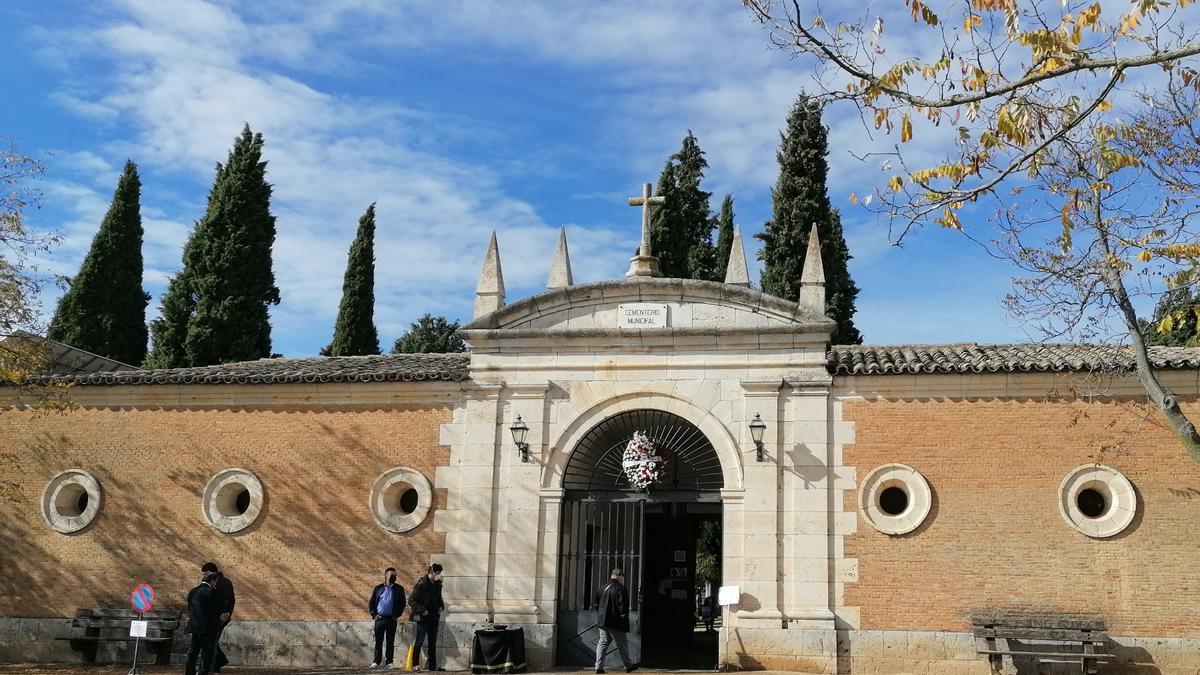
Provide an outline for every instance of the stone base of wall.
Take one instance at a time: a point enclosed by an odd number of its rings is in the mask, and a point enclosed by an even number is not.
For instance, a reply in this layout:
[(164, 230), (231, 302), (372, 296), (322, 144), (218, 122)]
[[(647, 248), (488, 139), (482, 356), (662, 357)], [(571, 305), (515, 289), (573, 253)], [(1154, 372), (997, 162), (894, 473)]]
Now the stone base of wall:
[[(764, 629), (735, 627), (722, 630), (722, 665), (729, 670), (781, 670), (808, 673), (882, 675), (886, 674), (939, 675), (989, 675), (993, 672), (985, 657), (976, 653), (976, 641), (972, 633), (900, 631)], [(1200, 639), (1111, 636), (1109, 650), (1116, 658), (1101, 667), (1100, 672), (1125, 675), (1168, 675), (1200, 673)], [(1001, 670), (1004, 675), (1023, 675), (1027, 673), (1079, 673), (1079, 664), (1036, 663), (1031, 659), (1005, 657)]]
[(720, 655), (722, 667), (731, 670), (777, 670), (810, 673), (835, 673), (837, 665), (836, 651), (838, 630), (800, 630), (776, 628), (727, 627), (720, 629)]
[[(975, 639), (970, 633), (946, 632), (776, 629), (731, 627), (721, 629), (723, 667), (730, 670), (780, 670), (807, 673), (881, 675), (885, 674), (986, 675), (992, 672), (985, 658), (977, 654)], [(256, 621), (230, 623), (221, 640), (232, 665), (275, 667), (365, 667), (372, 659), (373, 635), (371, 622), (306, 622)], [(1184, 638), (1111, 636), (1110, 652), (1117, 658), (1102, 667), (1100, 672), (1125, 675), (1171, 675), (1200, 673), (1200, 638)], [(68, 641), (56, 639), (70, 636), (70, 619), (0, 618), (0, 662), (78, 663), (84, 660)], [(450, 670), (468, 670), (473, 633), (479, 624), (445, 622), (439, 631), (439, 660)], [(527, 657), (531, 670), (551, 669), (554, 626), (546, 624), (524, 624)], [(1041, 664), (1041, 670), (1030, 660), (1005, 658), (1002, 674), (1078, 672), (1078, 664)], [(131, 663), (132, 644), (104, 643), (97, 653), (99, 663)], [(396, 662), (401, 663), (412, 640), (412, 624), (402, 623), (396, 634)], [(186, 637), (175, 641), (168, 660), (181, 666), (188, 645)], [(142, 650), (138, 663), (154, 663), (154, 654)]]
[[(221, 645), (232, 665), (272, 667), (365, 667), (372, 661), (374, 640), (372, 622), (254, 621), (234, 621), (222, 634)], [(0, 618), (0, 662), (80, 663), (84, 654), (72, 649), (70, 641), (54, 639), (69, 636), (71, 620), (55, 619)], [(482, 626), (476, 624), (444, 622), (439, 632), (438, 651), (439, 664), (450, 670), (468, 670), (474, 631)], [(550, 666), (553, 642), (553, 625), (524, 625), (527, 659), (531, 668), (544, 670)], [(132, 663), (133, 644), (101, 643), (96, 655), (97, 663)], [(412, 639), (412, 624), (402, 622), (397, 629), (395, 662), (403, 663)], [(182, 665), (189, 642), (186, 635), (173, 642), (168, 659), (171, 664)], [(139, 653), (139, 664), (155, 663), (155, 654), (147, 652), (144, 644)]]

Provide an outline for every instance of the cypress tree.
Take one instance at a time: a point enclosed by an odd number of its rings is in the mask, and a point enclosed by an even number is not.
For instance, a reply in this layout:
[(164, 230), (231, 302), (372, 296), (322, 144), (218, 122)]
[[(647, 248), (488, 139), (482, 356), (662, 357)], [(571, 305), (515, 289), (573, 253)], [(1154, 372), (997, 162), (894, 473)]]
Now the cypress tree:
[[(195, 310), (195, 299), (183, 270), (170, 278), (167, 290), (161, 300), (161, 316), (151, 322), (150, 331), (153, 337), (152, 348), (144, 363), (145, 368), (168, 368), (181, 367), (188, 364), (185, 346), (188, 323)], [(187, 260), (186, 245), (184, 259)]]
[(375, 231), (375, 204), (371, 203), (360, 219), (356, 236), (350, 248), (343, 284), (343, 293), (331, 343), (320, 352), (324, 356), (354, 356), (380, 353), (377, 329), (373, 321), (374, 305), (374, 283), (375, 261), (373, 244)]
[(838, 211), (831, 207), (827, 192), (828, 129), (821, 123), (821, 106), (802, 93), (788, 114), (786, 131), (782, 133), (777, 158), (781, 173), (773, 190), (773, 219), (767, 222), (763, 232), (755, 235), (765, 243), (758, 257), (764, 263), (761, 275), (762, 291), (793, 301), (798, 299), (809, 232), (815, 222), (818, 226), (825, 274), (826, 315), (838, 324), (830, 339), (835, 344), (859, 344), (863, 339), (853, 322), (858, 289), (851, 277), (847, 265), (851, 257), (845, 242)]
[(718, 234), (714, 260), (714, 272), (712, 280), (717, 281), (724, 281), (726, 273), (732, 246), (734, 225), (733, 199), (731, 195), (727, 194), (724, 199), (716, 221)]
[(145, 312), (149, 297), (142, 288), (143, 264), (142, 246), (143, 230), (140, 214), (140, 180), (136, 165), (131, 161), (127, 161), (108, 210), (76, 276), (71, 280), (69, 288), (59, 301), (48, 331), (49, 338), (128, 364), (140, 365), (146, 356), (147, 334)]
[(234, 144), (224, 165), (218, 165), (206, 212), (185, 245), (183, 270), (173, 278), (163, 302), (164, 316), (152, 324), (154, 346), (148, 365), (155, 367), (199, 366), (269, 357), (271, 344), (268, 306), (280, 302), (272, 268), (271, 251), (275, 236), (275, 219), (270, 213), (271, 186), (265, 180), (266, 162), (262, 160), (263, 135), (253, 133), (247, 124)]
[(458, 321), (450, 322), (444, 317), (425, 314), (412, 324), (409, 331), (395, 341), (392, 353), (447, 353), (462, 352), (466, 350), (465, 342), (456, 332), (460, 326)]
[(659, 179), (657, 194), (665, 197), (665, 204), (653, 210), (650, 225), (651, 248), (654, 255), (659, 257), (661, 271), (665, 277), (676, 278), (713, 279), (715, 271), (715, 251), (712, 244), (713, 222), (710, 215), (709, 202), (712, 194), (699, 188), (708, 164), (695, 136), (689, 129), (680, 150), (670, 157)]

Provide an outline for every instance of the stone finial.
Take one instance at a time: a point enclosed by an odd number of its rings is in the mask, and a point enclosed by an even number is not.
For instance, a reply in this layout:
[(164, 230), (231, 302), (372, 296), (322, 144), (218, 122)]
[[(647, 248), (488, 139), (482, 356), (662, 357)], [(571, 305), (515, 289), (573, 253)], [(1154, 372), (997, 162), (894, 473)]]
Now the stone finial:
[(496, 234), (493, 230), (476, 289), (476, 296), (474, 306), (474, 319), (493, 312), (504, 306), (505, 302), (505, 290)]
[(547, 289), (565, 288), (573, 285), (573, 278), (566, 235), (565, 226), (561, 226), (558, 241), (547, 284)]
[(807, 250), (801, 280), (801, 285), (798, 304), (813, 310), (823, 316), (825, 312), (825, 278), (817, 225), (814, 223), (810, 231)]
[(740, 227), (735, 226), (724, 283), (749, 288), (750, 282), (745, 255), (740, 231)]

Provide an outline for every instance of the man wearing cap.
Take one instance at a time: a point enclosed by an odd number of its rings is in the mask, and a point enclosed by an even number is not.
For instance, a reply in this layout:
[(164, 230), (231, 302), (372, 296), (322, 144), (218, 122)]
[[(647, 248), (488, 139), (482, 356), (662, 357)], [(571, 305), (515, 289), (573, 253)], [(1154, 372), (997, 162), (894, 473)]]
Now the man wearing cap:
[(428, 638), (428, 657), (426, 661), (426, 671), (442, 671), (446, 669), (437, 665), (436, 646), (440, 614), (445, 608), (442, 596), (443, 565), (433, 563), (427, 567), (427, 573), (417, 580), (410, 597), (410, 617), (414, 624), (414, 634), (412, 668), (414, 672), (420, 670), (419, 661), (422, 646)]
[(616, 642), (618, 651), (627, 673), (637, 669), (639, 665), (631, 660), (628, 653), (627, 634), (630, 628), (628, 592), (624, 584), (624, 576), (622, 568), (614, 568), (611, 573), (610, 583), (599, 594), (597, 606), (598, 611), (597, 622), (600, 637), (596, 648), (595, 673), (604, 673), (604, 662), (609, 643)]

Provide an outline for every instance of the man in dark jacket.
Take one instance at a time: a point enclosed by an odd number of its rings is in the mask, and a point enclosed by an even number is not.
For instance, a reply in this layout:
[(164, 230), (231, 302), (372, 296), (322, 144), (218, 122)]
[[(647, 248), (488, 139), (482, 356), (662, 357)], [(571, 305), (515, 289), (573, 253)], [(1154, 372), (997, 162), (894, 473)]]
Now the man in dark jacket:
[(191, 641), (185, 664), (185, 675), (208, 675), (213, 664), (216, 639), (220, 624), (219, 611), (214, 590), (217, 578), (215, 574), (206, 574), (201, 583), (191, 590), (187, 600), (189, 617), (184, 631), (191, 634)]
[(631, 660), (628, 653), (627, 634), (630, 628), (628, 592), (624, 584), (624, 576), (622, 568), (614, 568), (611, 573), (610, 583), (600, 592), (597, 605), (597, 624), (599, 631), (599, 639), (596, 650), (595, 673), (605, 673), (604, 664), (609, 642), (615, 642), (626, 672), (632, 672), (639, 666)]
[[(370, 667), (375, 668), (382, 666), (387, 668), (392, 666), (394, 654), (394, 644), (398, 618), (404, 611), (406, 604), (405, 591), (403, 587), (396, 583), (396, 569), (389, 566), (385, 571), (385, 581), (374, 588), (368, 604), (369, 613), (374, 621), (374, 657)], [(386, 651), (383, 649), (386, 640)]]
[(211, 671), (218, 674), (224, 666), (228, 664), (228, 660), (219, 643), (222, 632), (230, 621), (235, 603), (235, 594), (233, 584), (219, 569), (214, 562), (206, 562), (201, 569), (204, 574), (215, 574), (217, 578), (214, 590), (214, 594), (219, 614), (220, 624), (214, 639), (214, 661)]
[(443, 566), (434, 562), (427, 569), (427, 573), (417, 580), (411, 596), (411, 609), (410, 618), (414, 622), (413, 671), (420, 670), (419, 662), (422, 645), (428, 638), (428, 656), (426, 664), (426, 671), (444, 671), (446, 668), (437, 666), (436, 647), (441, 612), (445, 609), (442, 594)]

